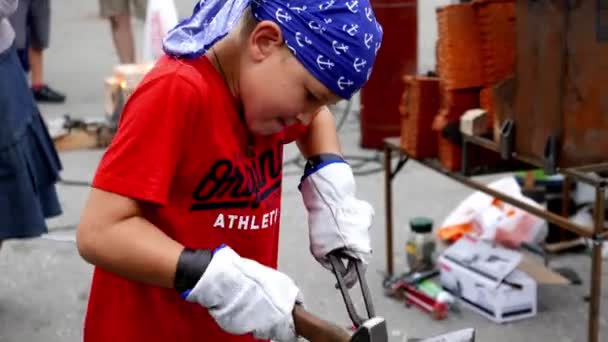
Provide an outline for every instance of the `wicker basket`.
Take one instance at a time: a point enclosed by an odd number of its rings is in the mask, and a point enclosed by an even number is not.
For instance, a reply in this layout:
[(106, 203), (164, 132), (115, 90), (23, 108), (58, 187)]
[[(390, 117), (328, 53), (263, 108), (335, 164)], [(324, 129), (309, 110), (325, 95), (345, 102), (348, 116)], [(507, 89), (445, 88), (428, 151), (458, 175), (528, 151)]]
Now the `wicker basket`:
[(472, 88), (482, 86), (483, 82), (480, 33), (474, 5), (468, 3), (451, 5), (439, 8), (437, 12), (438, 32), (439, 36), (437, 52), (437, 68), (445, 87), (450, 90)]
[(439, 78), (417, 76), (404, 76), (405, 88), (400, 106), (401, 120), (401, 147), (412, 157), (419, 159), (434, 157), (437, 155), (437, 143), (436, 132), (431, 129), (434, 116), (437, 114), (439, 106)]
[(515, 4), (514, 0), (479, 0), (474, 2), (479, 30), (481, 45), (481, 52), (483, 83), (486, 86), (490, 86), (506, 78), (514, 72), (516, 48), (515, 15)]

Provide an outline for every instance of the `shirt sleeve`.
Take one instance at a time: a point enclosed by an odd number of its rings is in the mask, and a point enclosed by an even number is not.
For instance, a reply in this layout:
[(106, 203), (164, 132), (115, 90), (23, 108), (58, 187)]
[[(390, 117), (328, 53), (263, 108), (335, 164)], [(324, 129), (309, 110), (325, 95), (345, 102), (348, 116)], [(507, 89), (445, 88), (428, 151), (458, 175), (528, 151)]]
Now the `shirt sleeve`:
[(196, 108), (200, 108), (199, 98), (196, 94), (196, 87), (185, 78), (174, 72), (143, 83), (129, 99), (123, 111), (117, 132), (110, 146), (101, 161), (93, 182), (94, 187), (135, 199), (163, 205), (167, 205), (171, 184), (183, 149), (190, 135), (186, 133)]

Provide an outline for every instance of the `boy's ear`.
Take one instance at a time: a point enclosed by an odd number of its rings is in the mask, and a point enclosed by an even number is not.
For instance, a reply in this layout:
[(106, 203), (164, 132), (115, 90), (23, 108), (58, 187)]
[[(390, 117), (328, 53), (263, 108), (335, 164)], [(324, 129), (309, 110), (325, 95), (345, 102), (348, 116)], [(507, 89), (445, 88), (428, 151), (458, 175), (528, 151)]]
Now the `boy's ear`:
[(284, 43), (280, 27), (275, 23), (271, 21), (263, 21), (258, 23), (249, 36), (248, 47), (250, 54), (255, 61), (261, 61), (277, 50), (281, 49)]

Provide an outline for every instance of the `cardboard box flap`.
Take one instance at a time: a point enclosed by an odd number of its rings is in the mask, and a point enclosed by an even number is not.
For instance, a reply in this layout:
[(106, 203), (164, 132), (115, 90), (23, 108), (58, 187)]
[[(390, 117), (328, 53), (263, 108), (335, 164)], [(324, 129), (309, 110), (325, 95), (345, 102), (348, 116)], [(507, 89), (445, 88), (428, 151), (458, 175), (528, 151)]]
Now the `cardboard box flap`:
[(498, 287), (503, 281), (520, 263), (522, 258), (522, 254), (475, 238), (471, 236), (466, 235), (444, 251), (445, 258), (466, 268), (490, 280)]
[(521, 261), (517, 268), (529, 275), (532, 278), (539, 284), (556, 285), (569, 285), (570, 281), (561, 275), (553, 271), (549, 268), (543, 265), (538, 258), (535, 257), (528, 253), (523, 253)]

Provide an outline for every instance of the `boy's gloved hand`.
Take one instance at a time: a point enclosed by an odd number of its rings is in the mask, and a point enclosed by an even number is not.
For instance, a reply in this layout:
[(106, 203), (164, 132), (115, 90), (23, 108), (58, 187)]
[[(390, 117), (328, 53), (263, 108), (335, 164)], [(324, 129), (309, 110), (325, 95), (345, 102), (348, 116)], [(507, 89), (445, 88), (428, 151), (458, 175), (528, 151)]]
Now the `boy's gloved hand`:
[(252, 333), (257, 339), (270, 339), (282, 342), (297, 341), (292, 312), (300, 293), (293, 281), (283, 273), (262, 265), (250, 259), (242, 258), (233, 250), (229, 247), (223, 247), (216, 251), (202, 276), (186, 298), (189, 302), (195, 302), (207, 308), (212, 316), (224, 331), (237, 335)]
[[(367, 265), (372, 252), (369, 234), (374, 213), (372, 206), (367, 202), (355, 198), (355, 182), (351, 167), (340, 157), (335, 155), (330, 155), (314, 165), (308, 165), (300, 185), (300, 189), (308, 214), (310, 246), (311, 253), (322, 265), (330, 270), (332, 269), (327, 257), (328, 253), (341, 248), (351, 257), (361, 260), (363, 265)], [(350, 263), (344, 276), (346, 286), (351, 287), (356, 283), (357, 277), (354, 264)]]

